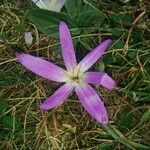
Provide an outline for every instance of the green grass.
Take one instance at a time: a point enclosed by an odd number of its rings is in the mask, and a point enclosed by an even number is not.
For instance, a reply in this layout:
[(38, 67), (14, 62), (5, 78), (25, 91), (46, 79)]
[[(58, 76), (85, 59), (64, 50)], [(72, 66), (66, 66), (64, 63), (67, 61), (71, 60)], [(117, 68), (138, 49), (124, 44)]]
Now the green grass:
[[(109, 150), (126, 150), (130, 149), (137, 150), (150, 149), (150, 107), (149, 103), (150, 99), (150, 50), (149, 5), (149, 0), (141, 1), (136, 0), (125, 3), (119, 0), (115, 1), (107, 1), (103, 0), (100, 2), (96, 0), (89, 1), (93, 7), (104, 13), (108, 17), (97, 31), (93, 33), (85, 33), (81, 35), (74, 35), (74, 39), (77, 55), (81, 58), (88, 52), (91, 47), (95, 47), (102, 38), (109, 37), (113, 38), (113, 43), (109, 50), (102, 60), (97, 62), (93, 69), (100, 70), (104, 70), (110, 74), (118, 82), (119, 88), (113, 92), (96, 85), (97, 92), (101, 94), (107, 107), (109, 114), (110, 122), (109, 126), (102, 126), (91, 119), (82, 108), (78, 99), (74, 94), (61, 106), (48, 112), (41, 111), (38, 106), (44, 99), (55, 91), (59, 87), (58, 83), (47, 81), (26, 70), (17, 62), (15, 56), (16, 52), (24, 52), (45, 57), (54, 62), (63, 65), (59, 43), (59, 41), (44, 34), (31, 22), (26, 17), (27, 12), (35, 7), (30, 0), (23, 2), (20, 0), (15, 1), (7, 0), (2, 0), (0, 4), (0, 150), (48, 150)], [(27, 31), (33, 31), (34, 41), (31, 47), (27, 47), (22, 36)]]

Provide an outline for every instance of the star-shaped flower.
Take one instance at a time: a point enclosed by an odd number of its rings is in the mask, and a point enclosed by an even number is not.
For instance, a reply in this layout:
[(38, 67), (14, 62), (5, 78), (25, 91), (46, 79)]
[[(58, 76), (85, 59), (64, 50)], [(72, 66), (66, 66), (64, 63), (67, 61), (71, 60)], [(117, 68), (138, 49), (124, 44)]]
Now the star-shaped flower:
[(92, 87), (90, 84), (98, 84), (110, 89), (116, 88), (116, 83), (107, 73), (101, 72), (87, 72), (87, 71), (104, 53), (107, 48), (111, 43), (111, 42), (110, 38), (104, 41), (90, 52), (81, 60), (79, 64), (77, 64), (74, 49), (70, 32), (67, 26), (64, 22), (60, 22), (59, 29), (60, 36), (60, 40), (62, 51), (64, 61), (66, 66), (66, 70), (61, 68), (60, 67), (41, 58), (25, 54), (17, 54), (17, 57), (20, 63), (28, 69), (40, 76), (45, 78), (46, 79), (64, 83), (57, 91), (44, 102), (40, 105), (40, 108), (44, 110), (48, 110), (60, 105), (66, 100), (70, 93), (74, 90), (79, 98), (82, 105), (87, 112), (97, 121), (103, 124), (107, 124), (108, 122), (108, 117), (106, 109), (100, 97)]

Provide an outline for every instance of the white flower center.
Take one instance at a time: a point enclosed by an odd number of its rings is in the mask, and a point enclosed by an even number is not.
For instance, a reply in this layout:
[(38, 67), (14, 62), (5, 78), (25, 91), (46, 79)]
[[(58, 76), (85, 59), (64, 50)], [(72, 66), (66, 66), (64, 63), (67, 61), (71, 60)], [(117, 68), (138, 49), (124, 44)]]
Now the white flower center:
[(80, 69), (76, 67), (77, 68), (75, 68), (71, 70), (66, 72), (66, 74), (67, 82), (68, 82), (74, 85), (78, 85), (78, 84), (82, 83), (82, 82), (84, 79), (84, 75), (80, 70)]

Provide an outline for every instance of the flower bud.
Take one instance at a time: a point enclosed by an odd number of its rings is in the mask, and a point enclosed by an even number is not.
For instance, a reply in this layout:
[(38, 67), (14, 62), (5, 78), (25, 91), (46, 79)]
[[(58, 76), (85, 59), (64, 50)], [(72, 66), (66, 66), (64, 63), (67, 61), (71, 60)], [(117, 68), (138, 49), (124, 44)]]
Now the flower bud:
[(33, 41), (33, 37), (31, 32), (25, 32), (24, 38), (25, 40), (26, 45), (29, 47), (31, 46)]

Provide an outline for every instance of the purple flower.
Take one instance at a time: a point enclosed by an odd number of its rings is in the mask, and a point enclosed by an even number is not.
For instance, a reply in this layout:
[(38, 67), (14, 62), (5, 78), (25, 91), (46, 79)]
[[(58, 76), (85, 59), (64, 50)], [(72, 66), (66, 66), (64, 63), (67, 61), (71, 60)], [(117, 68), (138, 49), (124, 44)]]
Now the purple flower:
[(60, 39), (63, 57), (66, 66), (66, 70), (63, 69), (59, 67), (54, 64), (40, 58), (25, 54), (17, 54), (17, 57), (21, 64), (30, 70), (38, 75), (47, 79), (59, 82), (64, 82), (64, 84), (51, 96), (43, 103), (39, 107), (44, 110), (48, 110), (60, 105), (64, 102), (64, 101), (74, 89), (76, 93), (79, 98), (82, 105), (89, 114), (97, 121), (103, 124), (107, 124), (108, 122), (108, 117), (106, 109), (100, 97), (99, 96), (89, 83), (94, 84), (98, 84), (110, 89), (116, 88), (116, 82), (104, 72), (87, 72), (87, 71), (104, 53), (107, 48), (111, 43), (111, 42), (110, 38), (104, 41), (99, 45), (95, 48), (82, 59), (79, 64), (77, 64), (74, 49), (70, 32), (67, 26), (64, 22), (61, 22), (59, 27)]

